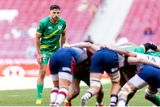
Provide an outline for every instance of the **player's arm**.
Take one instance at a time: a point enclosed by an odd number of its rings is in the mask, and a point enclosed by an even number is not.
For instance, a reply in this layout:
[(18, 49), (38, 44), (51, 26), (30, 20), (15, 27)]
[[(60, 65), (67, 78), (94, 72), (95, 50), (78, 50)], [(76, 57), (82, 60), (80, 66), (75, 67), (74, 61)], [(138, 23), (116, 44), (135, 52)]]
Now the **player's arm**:
[(40, 39), (42, 34), (37, 32), (36, 35), (35, 40), (36, 38), (35, 42), (36, 40), (36, 44), (37, 56), (37, 60), (39, 64), (41, 63), (43, 55), (42, 57), (42, 55), (40, 49)]
[(73, 47), (86, 48), (91, 52), (93, 53), (101, 48), (100, 45), (93, 44), (89, 42), (78, 42), (80, 43), (68, 44), (67, 43), (66, 47)]
[(61, 47), (65, 44), (66, 40), (66, 30), (64, 30), (61, 35)]
[(120, 48), (114, 47), (110, 47), (110, 49), (111, 49), (119, 53), (119, 54), (123, 54), (123, 55), (135, 57), (136, 55), (136, 53), (130, 51)]
[(128, 60), (127, 60), (130, 65), (135, 65), (139, 63), (146, 64), (150, 64), (155, 66), (160, 67), (160, 65), (148, 59), (141, 58), (133, 57), (128, 57)]
[(41, 62), (43, 57), (40, 50), (40, 39), (42, 35), (43, 31), (44, 33), (44, 29), (43, 26), (44, 28), (43, 24), (44, 25), (42, 21), (40, 21), (39, 24), (38, 28), (36, 32), (35, 43), (36, 41), (35, 45), (36, 43), (37, 57), (37, 61), (40, 65)]
[(132, 42), (127, 42), (127, 43), (120, 44), (119, 46), (127, 46), (125, 45), (129, 46), (128, 45), (134, 46), (138, 46), (134, 43)]

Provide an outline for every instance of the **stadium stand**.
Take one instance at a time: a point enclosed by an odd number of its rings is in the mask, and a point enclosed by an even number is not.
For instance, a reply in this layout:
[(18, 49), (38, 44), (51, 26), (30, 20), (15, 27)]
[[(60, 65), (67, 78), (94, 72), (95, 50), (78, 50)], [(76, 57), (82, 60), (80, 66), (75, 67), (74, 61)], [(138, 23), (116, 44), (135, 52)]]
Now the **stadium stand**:
[[(120, 32), (120, 34), (117, 38), (117, 40), (124, 37), (128, 39), (128, 41), (129, 41), (133, 42), (137, 44), (141, 44), (149, 41), (158, 44), (159, 40), (160, 40), (159, 36), (160, 20), (160, 14), (158, 10), (160, 9), (160, 1), (158, 0), (134, 0), (130, 11), (129, 12), (124, 24)], [(153, 32), (149, 35), (145, 35), (144, 32), (149, 26)]]
[[(0, 44), (0, 58), (35, 58), (35, 56), (26, 56), (26, 51), (29, 46), (32, 53), (35, 48), (34, 45), (34, 35), (33, 30), (35, 33), (36, 26), (38, 25), (38, 21), (48, 15), (48, 9), (50, 5), (54, 3), (60, 5), (62, 8), (62, 17), (66, 19), (67, 23), (67, 34), (68, 38), (71, 43), (81, 41), (84, 35), (84, 34), (92, 20), (94, 16), (94, 11), (93, 14), (90, 7), (94, 5), (96, 6), (96, 8), (101, 4), (102, 0), (42, 0), (24, 0), (26, 1), (20, 0), (1, 0), (0, 7), (1, 16), (0, 21), (0, 37), (1, 35)], [(32, 31), (32, 33), (29, 32)]]

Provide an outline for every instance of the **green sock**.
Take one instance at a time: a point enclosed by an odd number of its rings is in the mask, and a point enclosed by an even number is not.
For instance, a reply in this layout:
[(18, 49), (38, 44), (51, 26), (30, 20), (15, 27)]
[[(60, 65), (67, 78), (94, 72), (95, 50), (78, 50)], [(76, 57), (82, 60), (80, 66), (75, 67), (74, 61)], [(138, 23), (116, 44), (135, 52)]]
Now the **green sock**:
[(160, 96), (156, 96), (155, 99), (155, 104), (158, 106), (160, 106)]
[(38, 99), (42, 98), (43, 86), (45, 85), (41, 84), (37, 84), (36, 95), (37, 100)]
[(152, 97), (148, 99), (150, 101), (157, 106), (160, 106), (160, 96), (154, 96), (156, 97)]

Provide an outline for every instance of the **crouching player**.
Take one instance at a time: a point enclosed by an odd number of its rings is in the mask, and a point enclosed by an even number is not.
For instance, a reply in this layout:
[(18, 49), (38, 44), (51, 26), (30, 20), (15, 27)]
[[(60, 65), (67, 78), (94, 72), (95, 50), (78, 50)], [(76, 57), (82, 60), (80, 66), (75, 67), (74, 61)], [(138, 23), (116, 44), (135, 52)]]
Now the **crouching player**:
[(157, 67), (150, 65), (141, 65), (139, 69), (140, 69), (139, 73), (137, 74), (128, 81), (121, 89), (118, 96), (119, 100), (118, 98), (118, 106), (126, 106), (127, 96), (135, 90), (139, 89), (143, 87), (148, 84), (151, 86), (155, 87), (160, 93), (160, 68), (158, 67)]
[(51, 73), (52, 79), (54, 86), (54, 87), (51, 91), (51, 96), (50, 94), (51, 100), (51, 104), (55, 105), (53, 106), (59, 105), (63, 103), (65, 99), (68, 94), (68, 89), (70, 84), (71, 84), (73, 78), (72, 74), (73, 75), (72, 69), (73, 65), (77, 64), (83, 61), (87, 58), (87, 54), (86, 54), (85, 50), (78, 48), (61, 48), (51, 56), (49, 65)]
[[(144, 43), (146, 44), (140, 46), (126, 45), (122, 45), (124, 46), (123, 48), (137, 53), (137, 57), (139, 57), (151, 60), (151, 61), (158, 62), (159, 64), (159, 59), (156, 58), (160, 57), (160, 48), (157, 46), (151, 43)], [(121, 87), (132, 77), (136, 74), (136, 66), (133, 66), (129, 65), (127, 66), (126, 66), (120, 69), (121, 77), (120, 84), (121, 82)], [(160, 105), (160, 96), (156, 96), (157, 90), (154, 86), (148, 86), (148, 89), (146, 89), (145, 98), (150, 101), (154, 104), (158, 106)], [(126, 104), (127, 106), (127, 104), (132, 97), (133, 96), (136, 90), (134, 90), (134, 92), (130, 93), (127, 98)], [(143, 53), (141, 54), (138, 53)], [(155, 56), (157, 57), (154, 57)]]
[[(78, 66), (79, 69), (83, 69), (79, 67), (82, 66), (87, 69), (87, 68), (83, 66), (84, 63), (84, 66), (87, 60), (88, 60), (88, 56), (86, 50), (79, 48), (73, 47), (71, 48), (62, 48), (60, 49), (55, 53), (51, 56), (50, 63), (50, 69), (54, 86), (54, 87), (51, 91), (51, 96), (50, 94), (51, 100), (51, 105), (57, 106), (63, 103), (66, 96), (71, 95), (70, 102), (73, 97), (76, 97), (77, 93), (75, 94), (69, 94), (69, 92), (68, 91), (72, 92), (73, 88), (72, 90), (73, 87), (75, 91), (78, 87), (79, 89), (79, 83), (80, 79), (73, 79), (73, 83), (72, 84), (72, 79), (75, 72), (75, 77), (76, 75), (76, 67)], [(101, 101), (99, 101), (101, 104), (102, 99), (103, 98), (103, 91), (101, 91), (99, 96), (98, 98), (101, 100)], [(88, 72), (82, 71), (81, 70), (77, 72), (83, 72), (87, 77), (86, 76), (87, 80), (89, 77)], [(70, 85), (71, 83), (71, 89), (69, 90), (68, 89)], [(102, 95), (102, 98), (99, 98), (99, 97), (101, 97)], [(88, 65), (87, 66), (88, 68)]]

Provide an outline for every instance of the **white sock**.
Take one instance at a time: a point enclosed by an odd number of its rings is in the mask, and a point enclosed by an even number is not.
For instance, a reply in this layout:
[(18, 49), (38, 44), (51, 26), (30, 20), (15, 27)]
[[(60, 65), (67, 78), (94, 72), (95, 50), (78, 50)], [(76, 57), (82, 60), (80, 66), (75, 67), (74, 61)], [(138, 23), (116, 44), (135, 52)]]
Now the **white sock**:
[(125, 107), (126, 103), (126, 101), (122, 99), (119, 100), (117, 105), (121, 107)]
[(87, 100), (91, 98), (92, 97), (92, 93), (88, 91), (82, 96), (81, 100), (82, 99), (83, 99)]
[(68, 93), (68, 90), (65, 88), (60, 88), (57, 96), (56, 103), (57, 104), (62, 104), (64, 101)]
[(58, 93), (58, 89), (59, 88), (55, 87), (51, 89), (50, 100), (51, 103), (54, 104), (56, 100)]
[(117, 100), (118, 99), (117, 95), (111, 95), (110, 106), (116, 106)]

